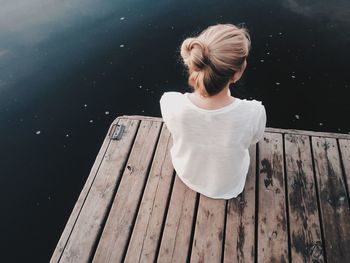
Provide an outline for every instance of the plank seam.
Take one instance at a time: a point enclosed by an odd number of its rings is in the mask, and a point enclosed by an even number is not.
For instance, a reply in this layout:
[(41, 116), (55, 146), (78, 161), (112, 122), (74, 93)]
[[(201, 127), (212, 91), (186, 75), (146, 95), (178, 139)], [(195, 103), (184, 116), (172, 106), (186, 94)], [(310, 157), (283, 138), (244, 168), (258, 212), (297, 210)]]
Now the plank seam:
[(224, 225), (223, 231), (222, 244), (222, 248), (221, 259), (221, 263), (225, 262), (224, 261), (224, 257), (225, 245), (226, 231), (227, 215), (228, 200), (226, 200), (225, 202), (225, 206)]
[(155, 262), (158, 261), (159, 253), (162, 240), (164, 232), (165, 224), (167, 217), (169, 209), (171, 198), (173, 191), (176, 174), (176, 172), (174, 168), (172, 178), (171, 187), (167, 198), (165, 211), (164, 212), (163, 221), (162, 223), (160, 235), (156, 249), (155, 256)]
[[(117, 128), (116, 127), (119, 121), (119, 119), (117, 119), (115, 123), (111, 125), (111, 127), (109, 131), (108, 130), (107, 135), (109, 138), (108, 144), (104, 152), (97, 169), (91, 183), (85, 196), (83, 200), (82, 204), (80, 208), (77, 216), (75, 219), (72, 227), (69, 234), (63, 247), (57, 262), (60, 262), (67, 245), (72, 233), (74, 228), (75, 228), (76, 222), (77, 222), (83, 207), (93, 185), (96, 177), (99, 171), (105, 155), (110, 146), (111, 140), (109, 136), (113, 129), (113, 127)], [(84, 190), (84, 186), (83, 189), (80, 191), (83, 191)], [(79, 196), (78, 199), (79, 201)]]
[[(152, 165), (155, 160), (154, 161), (155, 154), (158, 144), (161, 131), (162, 125), (161, 126), (159, 129), (156, 142), (157, 142), (153, 150), (151, 159), (147, 167), (146, 172), (147, 175), (144, 180), (142, 188), (142, 193), (138, 201), (136, 213), (134, 215), (132, 220), (130, 230), (131, 228), (131, 230), (128, 236), (121, 260), (121, 262), (124, 262), (130, 242), (133, 231), (135, 226), (136, 220), (140, 207), (143, 197), (145, 189), (150, 172)], [(152, 120), (144, 120), (147, 121), (152, 121), (152, 126), (154, 125), (154, 121)], [(141, 121), (140, 124), (141, 126)]]
[[(184, 202), (185, 204), (184, 200), (181, 204), (181, 210), (179, 220), (177, 222), (175, 235), (174, 240), (174, 244), (176, 244), (176, 242), (178, 235), (179, 230), (182, 219), (183, 212)], [(171, 258), (173, 261), (174, 252), (175, 248), (174, 250), (173, 248)], [(188, 190), (187, 188), (186, 193)]]
[(191, 259), (192, 249), (194, 236), (195, 234), (196, 225), (198, 210), (200, 197), (200, 193), (197, 192), (196, 194), (195, 211), (193, 218), (192, 223), (191, 235), (189, 243), (189, 249), (186, 262), (189, 263), (190, 263)]
[[(107, 206), (107, 208), (106, 212), (103, 216), (103, 218), (100, 229), (90, 252), (90, 254), (88, 262), (92, 262), (92, 261), (94, 257), (101, 237), (108, 218), (111, 208), (113, 205), (116, 194), (119, 188), (120, 183), (122, 179), (123, 175), (124, 172), (122, 172), (120, 177), (116, 183), (116, 186), (112, 194), (112, 196), (111, 200)], [(140, 125), (141, 121), (138, 121), (136, 130), (134, 136), (130, 145), (131, 145), (126, 158), (122, 168), (121, 171), (124, 171), (129, 160), (132, 149), (134, 145)]]
[[(139, 205), (136, 215), (135, 220), (136, 222), (136, 219), (140, 210), (141, 203), (144, 196), (144, 192), (148, 181), (150, 177), (150, 173), (154, 162), (155, 162), (155, 160), (157, 149), (160, 149), (161, 144), (160, 143), (160, 138), (164, 124), (161, 124), (159, 136), (157, 140), (157, 145), (155, 149), (151, 164), (150, 169), (148, 173), (148, 177), (146, 178), (142, 195), (140, 204)], [(152, 215), (154, 207), (154, 203), (157, 195), (158, 189), (160, 183), (160, 179), (159, 179), (156, 186), (155, 193), (153, 197), (152, 206), (149, 217), (147, 223), (145, 236), (143, 237), (142, 244), (138, 260), (139, 263), (140, 261), (140, 260), (144, 245), (146, 235), (147, 235), (149, 229), (149, 225)], [(164, 154), (160, 171), (160, 174), (162, 174), (162, 171), (164, 163), (166, 156), (166, 154)], [(166, 147), (166, 149), (168, 149), (168, 145), (170, 140), (168, 139)], [(130, 237), (131, 239), (131, 234)]]
[(336, 141), (337, 143), (339, 158), (341, 169), (343, 182), (344, 182), (345, 189), (348, 199), (347, 197), (349, 208), (350, 208), (349, 191), (347, 181), (345, 170), (343, 158), (342, 153), (340, 148), (340, 144), (338, 138)]
[(322, 241), (323, 255), (324, 259), (324, 263), (327, 263), (325, 240), (323, 229), (323, 222), (321, 208), (320, 201), (319, 192), (316, 174), (316, 168), (314, 156), (312, 140), (312, 136), (309, 136), (312, 163), (314, 180), (315, 189), (317, 202), (318, 210), (318, 214), (320, 225), (320, 229)]
[(291, 253), (291, 248), (290, 229), (289, 208), (289, 204), (288, 187), (287, 175), (286, 162), (285, 140), (285, 134), (282, 134), (282, 139), (283, 153), (283, 157), (284, 175), (285, 193), (285, 202), (286, 206), (285, 210), (286, 216), (287, 232), (288, 250), (288, 256), (289, 262), (292, 262)]
[(254, 226), (255, 224), (254, 231), (254, 256), (254, 262), (257, 263), (258, 249), (258, 227), (259, 223), (258, 219), (259, 199), (259, 144), (261, 143), (257, 143), (256, 146), (256, 152), (255, 150), (256, 158), (256, 162), (255, 185), (255, 215), (254, 222), (255, 220)]

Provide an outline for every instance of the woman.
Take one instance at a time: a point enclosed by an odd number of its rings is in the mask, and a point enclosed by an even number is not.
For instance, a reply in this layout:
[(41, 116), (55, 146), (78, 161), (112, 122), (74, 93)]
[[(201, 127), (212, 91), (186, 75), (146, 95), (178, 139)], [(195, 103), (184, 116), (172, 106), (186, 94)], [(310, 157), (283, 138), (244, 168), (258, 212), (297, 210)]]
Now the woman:
[(190, 188), (208, 197), (218, 199), (230, 199), (237, 196), (243, 191), (250, 162), (248, 147), (262, 139), (266, 124), (266, 113), (262, 101), (241, 99), (231, 96), (229, 85), (240, 79), (247, 65), (247, 57), (251, 46), (250, 37), (246, 29), (230, 24), (218, 24), (209, 27), (196, 37), (190, 37), (184, 40), (181, 46), (181, 56), (188, 73), (188, 83), (192, 89), (192, 93), (165, 92), (160, 99), (160, 105), (162, 117), (173, 138), (173, 144), (170, 151), (173, 165), (178, 176)]

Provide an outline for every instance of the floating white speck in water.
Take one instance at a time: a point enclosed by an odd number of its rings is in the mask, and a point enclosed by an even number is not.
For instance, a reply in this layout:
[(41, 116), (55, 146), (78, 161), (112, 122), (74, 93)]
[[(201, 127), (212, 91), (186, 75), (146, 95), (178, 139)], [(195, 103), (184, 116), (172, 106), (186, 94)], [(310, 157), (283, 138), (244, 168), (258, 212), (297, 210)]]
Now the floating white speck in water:
[(41, 133), (41, 131), (39, 130), (37, 131), (36, 132), (37, 135)]
[(142, 87), (142, 85), (139, 85), (140, 90)]
[(174, 30), (174, 26), (171, 26), (171, 29)]
[(294, 79), (297, 78), (293, 75), (290, 76)]
[(87, 107), (87, 104), (84, 104), (84, 107)]
[(124, 20), (126, 18), (124, 17), (120, 17), (120, 20)]
[(271, 53), (269, 52), (265, 53), (268, 55)]
[(109, 113), (109, 111), (105, 111), (105, 115), (108, 115)]
[(262, 60), (261, 58), (260, 62), (264, 62), (263, 58)]
[(124, 44), (121, 44), (120, 47), (124, 47)]
[(324, 124), (321, 122), (318, 124), (321, 126)]
[(51, 200), (51, 198), (52, 197), (48, 196), (48, 200)]
[(277, 33), (280, 35), (282, 35), (282, 32)]
[(143, 110), (140, 112), (144, 112), (144, 110)]
[(278, 82), (274, 83), (277, 85), (280, 85), (280, 83)]
[(301, 118), (300, 117), (300, 116), (296, 114), (295, 117), (297, 119)]
[(69, 134), (66, 134), (65, 137), (69, 137)]
[(272, 38), (273, 35), (271, 34), (268, 36)]
[(92, 119), (88, 122), (92, 123), (94, 121)]

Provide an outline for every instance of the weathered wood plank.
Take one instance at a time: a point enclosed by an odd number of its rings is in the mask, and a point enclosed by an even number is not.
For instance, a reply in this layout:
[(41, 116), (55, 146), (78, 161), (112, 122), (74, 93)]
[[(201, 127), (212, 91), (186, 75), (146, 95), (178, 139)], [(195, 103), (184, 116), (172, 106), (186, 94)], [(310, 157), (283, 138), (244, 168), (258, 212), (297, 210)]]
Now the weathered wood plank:
[(139, 121), (135, 120), (120, 120), (118, 124), (123, 124), (126, 126), (124, 135), (121, 140), (113, 140), (111, 141), (93, 182), (74, 227), (72, 231), (62, 255), (60, 261), (65, 262), (87, 262), (91, 255), (92, 249), (101, 230), (101, 225), (105, 218), (108, 206), (111, 202), (113, 197), (113, 193), (116, 187), (116, 183), (119, 179), (121, 175), (120, 171), (124, 166), (126, 161), (126, 157), (131, 148), (136, 131), (138, 127)]
[(179, 262), (187, 262), (187, 257), (189, 252), (192, 224), (195, 213), (195, 205), (197, 193), (185, 185), (176, 174), (174, 183), (173, 190), (166, 219), (165, 225), (161, 241), (157, 262), (167, 262), (172, 263)]
[(258, 262), (288, 262), (288, 242), (286, 218), (285, 192), (283, 154), (282, 135), (277, 133), (265, 133), (263, 139), (258, 143), (259, 151), (259, 193), (258, 216)]
[(127, 167), (124, 171), (123, 175), (121, 179), (120, 185), (115, 197), (98, 245), (92, 262), (121, 262), (127, 245), (128, 240), (132, 230), (132, 222), (137, 213), (138, 205), (141, 198), (143, 187), (148, 175), (148, 168), (153, 156), (154, 151), (161, 127), (161, 123), (146, 120), (141, 122), (136, 138), (127, 163)]
[(124, 262), (128, 262), (132, 263), (139, 262), (154, 262), (156, 255), (157, 245), (160, 239), (161, 229), (163, 221), (166, 215), (166, 201), (171, 190), (171, 184), (174, 170), (171, 159), (170, 153), (170, 149), (172, 145), (172, 138), (166, 125), (163, 125), (155, 156), (148, 179), (143, 196), (127, 251)]
[(347, 186), (348, 192), (348, 200), (350, 203), (350, 140), (344, 140), (340, 139), (339, 142), (340, 149), (342, 157), (341, 160), (343, 164), (345, 174), (345, 178)]
[[(177, 175), (172, 190), (173, 170), (170, 156), (171, 136), (163, 122), (162, 118), (136, 115), (130, 116), (124, 115), (115, 119), (109, 129), (82, 191), (53, 254), (50, 262), (121, 262), (125, 255), (125, 262), (222, 262), (288, 262), (288, 252), (294, 262), (350, 262), (350, 216), (349, 199), (350, 169), (350, 135), (287, 129), (266, 128), (265, 135), (258, 145), (259, 159), (255, 160), (255, 146), (250, 148), (251, 164), (248, 174), (245, 189), (241, 195), (230, 200), (219, 200), (200, 195), (188, 188)], [(126, 125), (126, 131), (120, 141), (110, 140), (108, 135), (113, 131), (117, 123)], [(285, 210), (285, 188), (282, 133), (285, 137), (286, 170), (289, 210)], [(288, 251), (286, 213), (289, 212), (291, 249)], [(255, 161), (259, 162), (259, 188), (255, 190)], [(197, 218), (196, 215), (196, 197), (200, 197)], [(168, 212), (166, 208), (170, 191), (172, 192)], [(256, 216), (258, 221), (256, 238), (254, 224)], [(320, 202), (319, 212), (317, 204), (316, 185)], [(255, 205), (255, 193), (258, 193), (259, 202)], [(338, 151), (336, 138), (340, 138)], [(311, 152), (315, 159), (313, 168)], [(258, 204), (258, 214), (253, 213)], [(308, 137), (314, 136), (311, 144)], [(225, 216), (225, 205), (228, 211)], [(258, 242), (256, 249), (254, 240)], [(314, 183), (314, 173), (317, 179)]]
[(158, 121), (163, 122), (163, 121), (162, 117), (145, 116), (141, 115), (123, 115), (118, 117), (121, 118), (131, 119), (138, 120), (143, 120)]
[(225, 219), (225, 208), (227, 200), (223, 199), (213, 199), (201, 194), (200, 197), (198, 211), (195, 228), (193, 244), (192, 245), (191, 262), (221, 262), (222, 255), (223, 239)]
[(288, 188), (289, 216), (291, 243), (291, 255), (293, 262), (324, 262), (323, 247), (317, 201), (311, 150), (309, 137), (304, 135), (286, 134), (285, 140), (286, 173)]
[[(283, 133), (296, 134), (307, 135), (311, 136), (328, 137), (333, 138), (350, 139), (350, 134), (342, 133), (321, 132), (317, 131), (302, 130), (294, 129), (284, 129), (278, 128), (266, 127), (264, 132), (274, 133), (278, 133), (285, 134)], [(142, 120), (147, 119), (155, 121), (161, 121), (162, 123), (163, 119), (160, 117), (147, 116), (137, 115), (124, 115), (119, 117), (120, 118), (125, 118), (129, 119)]]
[(277, 133), (286, 134), (284, 133), (293, 134), (297, 134), (311, 136), (324, 137), (335, 138), (350, 139), (350, 134), (338, 133), (325, 132), (313, 131), (306, 130), (290, 129), (284, 129), (268, 127), (265, 130), (265, 132)]
[(312, 142), (315, 164), (315, 168), (320, 201), (322, 221), (322, 225), (324, 232), (324, 237), (326, 252), (326, 257), (328, 262), (350, 262), (350, 215), (349, 206), (342, 174), (338, 149), (336, 139), (330, 138), (312, 137)]
[(231, 262), (243, 263), (254, 262), (255, 258), (255, 214), (255, 194), (256, 186), (255, 188), (256, 176), (256, 144), (250, 146), (249, 150), (250, 158), (250, 164), (245, 186), (244, 191), (236, 198), (228, 199), (225, 240), (224, 245), (224, 262), (230, 263)]
[(101, 147), (95, 160), (91, 170), (82, 190), (77, 201), (74, 206), (66, 225), (63, 231), (56, 247), (53, 253), (50, 261), (51, 263), (58, 262), (60, 258), (72, 231), (76, 221), (80, 213), (82, 207), (90, 190), (92, 184), (95, 178), (104, 156), (111, 140), (109, 136), (115, 129), (117, 124), (118, 124), (119, 118), (116, 118), (110, 126), (104, 139)]

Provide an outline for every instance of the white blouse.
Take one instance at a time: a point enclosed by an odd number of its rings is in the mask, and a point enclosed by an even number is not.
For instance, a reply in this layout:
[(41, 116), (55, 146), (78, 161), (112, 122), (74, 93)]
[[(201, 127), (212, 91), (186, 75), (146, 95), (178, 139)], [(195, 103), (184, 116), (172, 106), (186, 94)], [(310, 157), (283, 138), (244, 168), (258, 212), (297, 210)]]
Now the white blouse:
[(173, 143), (170, 152), (173, 165), (178, 176), (189, 188), (206, 196), (217, 199), (230, 199), (237, 196), (243, 191), (250, 162), (248, 147), (262, 139), (266, 124), (266, 115), (265, 108), (260, 101), (235, 98), (233, 102), (221, 108), (212, 110), (203, 109), (193, 104), (188, 97), (189, 93), (171, 92), (164, 92), (160, 100), (160, 107), (163, 120), (172, 135)]

